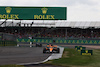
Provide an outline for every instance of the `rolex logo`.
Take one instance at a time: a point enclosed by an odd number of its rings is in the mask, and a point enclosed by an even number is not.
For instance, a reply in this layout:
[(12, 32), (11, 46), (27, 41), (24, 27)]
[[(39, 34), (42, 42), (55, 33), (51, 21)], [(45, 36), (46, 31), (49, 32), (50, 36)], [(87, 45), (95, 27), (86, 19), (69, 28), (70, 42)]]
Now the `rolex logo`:
[(86, 53), (88, 53), (88, 50), (86, 50)]
[(12, 9), (13, 8), (7, 7), (5, 8), (6, 12), (6, 13), (10, 13)]
[(47, 8), (43, 8), (41, 9), (43, 14), (46, 14), (48, 9)]
[(82, 50), (82, 47), (79, 49)]

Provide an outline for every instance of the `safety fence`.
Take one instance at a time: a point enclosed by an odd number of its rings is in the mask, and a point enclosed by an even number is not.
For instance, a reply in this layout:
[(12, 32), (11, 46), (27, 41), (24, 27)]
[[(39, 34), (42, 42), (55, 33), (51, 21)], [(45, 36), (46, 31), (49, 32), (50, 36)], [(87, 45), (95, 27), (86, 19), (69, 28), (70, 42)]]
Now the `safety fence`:
[(100, 40), (74, 40), (62, 39), (17, 39), (17, 42), (26, 43), (24, 42), (29, 42), (38, 43), (36, 42), (41, 43), (53, 43), (60, 44), (58, 43), (62, 44), (60, 43), (65, 44), (100, 44)]
[(0, 46), (16, 46), (17, 44), (17, 42), (15, 41), (0, 41)]

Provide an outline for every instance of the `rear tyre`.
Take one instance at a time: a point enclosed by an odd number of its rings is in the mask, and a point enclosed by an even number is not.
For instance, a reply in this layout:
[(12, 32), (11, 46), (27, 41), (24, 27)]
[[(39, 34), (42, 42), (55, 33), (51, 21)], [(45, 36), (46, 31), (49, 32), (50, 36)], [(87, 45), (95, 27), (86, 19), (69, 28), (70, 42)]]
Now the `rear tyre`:
[(60, 53), (60, 49), (58, 47), (57, 49), (57, 53)]
[(46, 53), (46, 49), (44, 47), (43, 52), (44, 53)]

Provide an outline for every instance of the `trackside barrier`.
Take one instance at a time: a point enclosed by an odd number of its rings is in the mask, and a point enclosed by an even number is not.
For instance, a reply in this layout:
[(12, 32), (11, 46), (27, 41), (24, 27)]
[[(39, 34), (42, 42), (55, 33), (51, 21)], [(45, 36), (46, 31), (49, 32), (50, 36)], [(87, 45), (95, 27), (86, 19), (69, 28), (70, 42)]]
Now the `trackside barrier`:
[(89, 44), (87, 45), (91, 44), (89, 45), (94, 44), (95, 45), (96, 44), (100, 45), (100, 40), (76, 40), (62, 39), (54, 39), (56, 40), (51, 39), (47, 39), (43, 38), (44, 39), (40, 38), (42, 39), (17, 39), (17, 42), (22, 43), (27, 43), (25, 42), (29, 43), (28, 42), (38, 43), (36, 42), (41, 43), (49, 43), (62, 44)]
[[(30, 44), (29, 47), (33, 47), (32, 44), (32, 42), (28, 43)], [(22, 45), (17, 44), (17, 47), (20, 47)]]
[(0, 41), (0, 46), (16, 46), (17, 44), (17, 42), (15, 41)]

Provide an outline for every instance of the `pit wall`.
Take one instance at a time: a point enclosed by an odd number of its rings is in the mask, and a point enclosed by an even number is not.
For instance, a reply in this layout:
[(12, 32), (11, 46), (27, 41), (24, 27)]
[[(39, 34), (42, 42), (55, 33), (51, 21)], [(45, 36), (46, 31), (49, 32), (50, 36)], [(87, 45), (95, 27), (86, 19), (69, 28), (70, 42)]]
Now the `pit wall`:
[(87, 39), (83, 40), (78, 40), (70, 39), (72, 40), (66, 39), (46, 39), (42, 38), (44, 39), (17, 39), (17, 43), (26, 43), (30, 42), (37, 43), (49, 43), (62, 44), (73, 44), (71, 45), (75, 44), (79, 44), (82, 45), (80, 44), (84, 45), (82, 44), (92, 45), (90, 44), (96, 45), (100, 45), (100, 40), (85, 40)]

